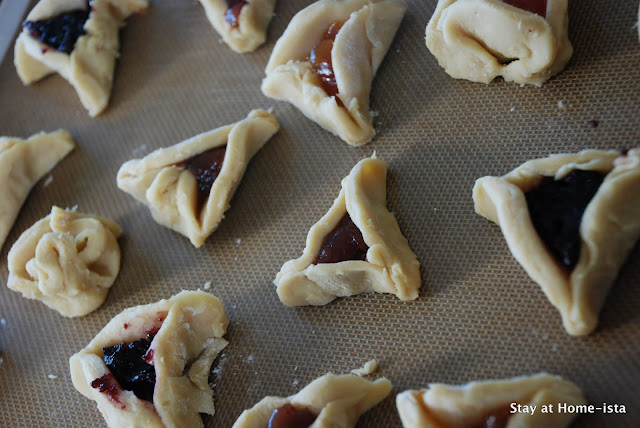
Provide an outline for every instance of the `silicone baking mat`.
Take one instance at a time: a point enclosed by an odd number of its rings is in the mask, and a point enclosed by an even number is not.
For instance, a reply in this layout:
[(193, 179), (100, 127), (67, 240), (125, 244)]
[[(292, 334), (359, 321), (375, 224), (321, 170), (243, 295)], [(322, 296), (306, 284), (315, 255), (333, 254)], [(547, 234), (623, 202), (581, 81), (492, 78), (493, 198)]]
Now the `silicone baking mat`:
[[(627, 415), (593, 414), (578, 418), (575, 427), (637, 427), (640, 423), (640, 252), (635, 248), (606, 300), (597, 331), (585, 338), (566, 335), (557, 312), (511, 256), (499, 228), (474, 213), (471, 190), (477, 177), (504, 174), (528, 159), (586, 148), (623, 149), (640, 144), (640, 46), (636, 27), (638, 1), (570, 1), (570, 38), (576, 51), (565, 70), (540, 88), (497, 81), (488, 85), (449, 78), (424, 45), (424, 30), (437, 1), (409, 0), (406, 16), (375, 80), (371, 98), (377, 136), (367, 145), (354, 149), (310, 121), (291, 105), (263, 97), (259, 88), (272, 47), (296, 12), (312, 2), (299, 0), (279, 1), (268, 34), (268, 43), (252, 54), (236, 55), (220, 40), (197, 1), (154, 1), (147, 13), (132, 17), (121, 33), (121, 49), (110, 105), (98, 119), (89, 118), (70, 85), (56, 75), (24, 88), (16, 75), (11, 51), (0, 66), (0, 134), (26, 137), (42, 130), (69, 129), (78, 147), (32, 190), (0, 254), (0, 427), (83, 427), (106, 426), (95, 405), (72, 388), (67, 359), (86, 345), (112, 317), (127, 307), (150, 303), (211, 281), (210, 291), (223, 301), (230, 323), (226, 338), (231, 342), (214, 363), (212, 378), (217, 415), (203, 418), (207, 427), (230, 427), (241, 412), (267, 395), (289, 396), (328, 371), (345, 373), (374, 358), (380, 361), (380, 374), (389, 378), (394, 386), (392, 394), (360, 419), (358, 427), (400, 427), (395, 405), (395, 393), (435, 382), (457, 383), (548, 371), (576, 382), (593, 404), (624, 404)], [(340, 181), (359, 160), (375, 152), (389, 164), (387, 203), (421, 263), (422, 286), (418, 300), (403, 303), (393, 295), (369, 294), (339, 299), (323, 307), (287, 308), (279, 302), (272, 281), (284, 262), (301, 255), (308, 229), (327, 211), (340, 191)], [(115, 187), (115, 176), (122, 163), (213, 128), (243, 119), (252, 108), (272, 108), (283, 128), (252, 160), (220, 227), (199, 250), (180, 235), (155, 223), (146, 207)], [(103, 306), (88, 316), (71, 320), (7, 288), (7, 252), (21, 233), (49, 212), (53, 204), (111, 217), (122, 226), (122, 269)]]

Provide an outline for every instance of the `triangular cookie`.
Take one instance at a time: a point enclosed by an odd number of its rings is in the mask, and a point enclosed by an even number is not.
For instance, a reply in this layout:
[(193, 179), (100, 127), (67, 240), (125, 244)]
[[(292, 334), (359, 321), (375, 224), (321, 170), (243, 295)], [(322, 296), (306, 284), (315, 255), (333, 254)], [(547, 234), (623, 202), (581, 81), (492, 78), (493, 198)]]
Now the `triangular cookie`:
[(129, 161), (122, 165), (117, 176), (118, 187), (148, 205), (155, 221), (186, 236), (194, 246), (200, 247), (219, 224), (250, 160), (257, 152), (279, 129), (279, 124), (272, 114), (264, 110), (253, 110), (244, 120), (206, 132), (168, 148), (159, 149), (143, 158)]
[[(587, 403), (580, 389), (573, 383), (545, 373), (541, 373), (533, 376), (525, 376), (502, 380), (494, 380), (475, 382), (460, 386), (451, 386), (443, 384), (432, 384), (425, 390), (408, 390), (396, 395), (396, 405), (404, 428), (439, 428), (446, 427), (469, 428), (481, 427), (559, 428), (567, 427), (576, 416), (578, 412), (568, 410)], [(536, 406), (532, 414), (530, 406)], [(543, 406), (547, 406), (547, 412), (543, 411)]]
[(37, 134), (26, 140), (9, 137), (0, 137), (0, 195), (3, 195), (3, 200), (0, 206), (0, 248), (1, 248), (29, 192), (35, 183), (39, 180), (73, 149), (75, 145), (69, 133), (63, 129), (54, 132)]
[(74, 87), (83, 105), (93, 118), (104, 110), (108, 104), (112, 85), (115, 63), (119, 50), (119, 31), (127, 17), (148, 7), (148, 0), (58, 0), (40, 0), (28, 15), (21, 33), (16, 41), (14, 61), (19, 77), (26, 86), (52, 73), (58, 73)]
[(266, 69), (266, 77), (262, 84), (262, 90), (265, 95), (276, 99), (289, 101), (302, 111), (306, 116), (351, 145), (361, 145), (371, 140), (374, 134), (369, 107), (369, 95), (373, 79), (391, 43), (403, 17), (406, 7), (402, 0), (319, 0), (296, 14), (275, 46)]
[(274, 282), (281, 301), (287, 306), (310, 305), (324, 305), (339, 297), (371, 291), (394, 294), (402, 300), (412, 300), (417, 298), (420, 281), (419, 263), (400, 230), (394, 215), (386, 209), (386, 163), (378, 158), (367, 158), (359, 162), (342, 182), (342, 190), (329, 211), (310, 229), (302, 256), (283, 265)]
[(506, 81), (539, 86), (564, 68), (572, 55), (573, 49), (568, 38), (568, 0), (525, 1), (513, 0), (439, 0), (435, 11), (426, 28), (426, 45), (448, 74), (453, 77), (479, 82), (488, 83), (500, 75)]
[(11, 248), (8, 257), (9, 276), (7, 286), (14, 291), (20, 292), (27, 298), (40, 300), (46, 305), (67, 317), (83, 316), (98, 308), (104, 301), (119, 272), (120, 266), (120, 250), (117, 240), (121, 232), (120, 227), (111, 220), (65, 210), (54, 206), (50, 214), (25, 231)]
[(267, 40), (267, 28), (272, 17), (276, 0), (199, 0), (205, 10), (208, 19), (214, 28), (221, 36), (227, 45), (237, 53), (244, 53), (254, 51)]
[(551, 302), (561, 313), (565, 329), (571, 335), (585, 335), (593, 331), (597, 324), (599, 312), (620, 268), (640, 236), (640, 148), (626, 152), (586, 150), (575, 154), (562, 154), (529, 161), (503, 177), (484, 177), (477, 180), (473, 190), (473, 197), (477, 213), (498, 224), (501, 228), (511, 252), (533, 280), (539, 284)]
[[(380, 378), (374, 381), (370, 381), (355, 375), (334, 375), (329, 373), (313, 381), (296, 394), (286, 398), (267, 396), (250, 409), (244, 411), (235, 423), (232, 428), (248, 428), (274, 426), (287, 427), (291, 426), (336, 427), (345, 428), (354, 427), (361, 415), (383, 400), (391, 392), (391, 383), (385, 378)], [(298, 424), (291, 424), (294, 420)]]
[(201, 291), (184, 291), (169, 299), (146, 305), (129, 308), (113, 318), (84, 349), (70, 358), (71, 377), (75, 388), (85, 396), (96, 402), (109, 427), (115, 428), (130, 427), (154, 427), (162, 428), (170, 426), (204, 427), (200, 413), (214, 414), (213, 392), (208, 382), (211, 366), (218, 353), (228, 344), (223, 338), (228, 323), (222, 304), (216, 297)]

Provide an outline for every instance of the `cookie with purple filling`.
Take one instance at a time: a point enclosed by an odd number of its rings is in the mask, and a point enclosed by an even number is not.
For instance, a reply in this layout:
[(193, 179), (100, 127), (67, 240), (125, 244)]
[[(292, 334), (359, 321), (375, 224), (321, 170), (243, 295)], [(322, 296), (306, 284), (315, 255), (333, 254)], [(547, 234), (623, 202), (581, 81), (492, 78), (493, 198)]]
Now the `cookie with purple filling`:
[(28, 15), (23, 25), (23, 29), (16, 41), (14, 63), (19, 76), (25, 86), (33, 83), (52, 73), (58, 73), (74, 87), (83, 105), (91, 116), (98, 116), (106, 107), (110, 97), (116, 60), (119, 50), (119, 31), (127, 17), (148, 7), (148, 0), (40, 0)]
[(418, 261), (401, 231), (393, 213), (386, 209), (386, 163), (380, 159), (372, 157), (360, 161), (342, 182), (342, 190), (330, 209), (309, 231), (305, 248), (301, 257), (287, 262), (283, 265), (274, 282), (280, 299), (286, 306), (311, 305), (325, 305), (336, 298), (371, 291), (394, 294), (402, 300), (415, 300), (421, 283)]
[(484, 177), (477, 180), (473, 190), (473, 197), (476, 212), (499, 225), (513, 255), (533, 280), (539, 284), (553, 305), (560, 311), (566, 332), (573, 335), (587, 335), (596, 328), (599, 312), (620, 268), (640, 236), (640, 148), (627, 151), (584, 150), (576, 154), (561, 154), (529, 161), (502, 177)]
[[(431, 384), (427, 389), (404, 391), (396, 396), (396, 405), (404, 428), (440, 428), (444, 427), (473, 428), (479, 427), (566, 428), (577, 415), (573, 413), (558, 411), (556, 406), (560, 403), (577, 406), (587, 403), (581, 391), (576, 385), (557, 376), (542, 373), (532, 376), (524, 376), (503, 380), (476, 381), (460, 386), (453, 386), (442, 384)], [(525, 406), (537, 406), (534, 413), (520, 411)], [(541, 410), (543, 406), (552, 406), (554, 412), (545, 412)]]
[(222, 304), (216, 297), (201, 291), (183, 291), (167, 300), (127, 309), (112, 319), (85, 348), (70, 358), (70, 369), (74, 387), (85, 396), (96, 402), (108, 425), (113, 428), (134, 427), (204, 427), (200, 413), (214, 414), (213, 392), (207, 381), (214, 358), (228, 343), (221, 337), (225, 334), (228, 323)]
[(251, 111), (248, 117), (238, 122), (203, 133), (170, 147), (157, 150), (143, 158), (129, 161), (122, 165), (117, 176), (118, 187), (148, 205), (155, 221), (186, 236), (194, 246), (200, 247), (219, 224), (250, 160), (258, 151), (279, 129), (279, 124), (271, 113), (260, 109)]

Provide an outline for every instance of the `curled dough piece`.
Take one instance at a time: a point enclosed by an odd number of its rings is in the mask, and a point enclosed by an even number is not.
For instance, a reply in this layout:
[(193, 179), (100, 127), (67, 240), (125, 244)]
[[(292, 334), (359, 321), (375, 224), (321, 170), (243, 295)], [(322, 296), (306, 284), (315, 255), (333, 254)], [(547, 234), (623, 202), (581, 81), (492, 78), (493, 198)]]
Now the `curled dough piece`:
[[(241, 0), (237, 1), (231, 0), (199, 0), (205, 10), (208, 19), (214, 28), (220, 35), (228, 46), (237, 53), (244, 53), (254, 51), (266, 41), (268, 25), (273, 15), (276, 0)], [(237, 8), (239, 12), (237, 18), (234, 12)]]
[[(533, 376), (525, 376), (502, 380), (475, 381), (461, 386), (453, 386), (442, 384), (432, 384), (425, 390), (408, 390), (396, 395), (396, 405), (404, 428), (439, 428), (444, 427), (471, 428), (481, 426), (505, 426), (509, 428), (566, 428), (578, 414), (567, 412), (561, 412), (557, 409), (558, 404), (575, 405), (583, 405), (587, 403), (581, 391), (576, 385), (557, 376), (541, 373)], [(511, 403), (523, 406), (536, 406), (535, 413), (514, 412)], [(546, 413), (541, 410), (543, 406), (553, 407), (553, 413)], [(495, 425), (484, 423), (491, 420)]]
[[(213, 392), (208, 382), (211, 365), (218, 354), (229, 343), (223, 339), (228, 323), (222, 303), (215, 297), (203, 291), (183, 291), (167, 300), (127, 309), (112, 319), (85, 348), (70, 358), (70, 369), (74, 387), (86, 397), (96, 402), (109, 427), (116, 428), (151, 427), (155, 428), (174, 427), (204, 427), (200, 413), (214, 414)], [(122, 344), (128, 344), (151, 335), (152, 339), (143, 360), (154, 366), (155, 380), (152, 403), (136, 396), (133, 391), (123, 389), (104, 361), (104, 348)], [(100, 388), (106, 383), (112, 388)]]
[[(196, 136), (173, 146), (155, 151), (144, 158), (129, 161), (122, 165), (117, 176), (118, 187), (148, 205), (155, 221), (189, 238), (193, 246), (200, 247), (219, 224), (240, 181), (250, 160), (257, 152), (279, 129), (279, 125), (273, 114), (260, 109), (251, 111), (246, 119)], [(203, 174), (210, 187), (203, 194), (201, 180), (184, 164), (191, 159), (217, 148), (224, 150), (222, 165), (218, 175), (211, 181), (211, 175), (207, 170)], [(210, 161), (209, 166), (216, 162)]]
[(41, 21), (50, 19), (66, 12), (90, 8), (90, 13), (84, 25), (85, 33), (78, 38), (70, 54), (55, 49), (33, 37), (27, 28), (23, 29), (16, 41), (14, 63), (19, 76), (24, 84), (28, 85), (52, 73), (58, 73), (74, 87), (83, 105), (92, 117), (99, 115), (108, 105), (112, 86), (116, 59), (119, 53), (119, 31), (127, 17), (148, 8), (148, 0), (93, 0), (89, 3), (85, 0), (40, 0), (27, 17), (27, 21)]
[[(371, 291), (394, 294), (402, 300), (415, 300), (418, 296), (418, 290), (421, 284), (418, 260), (409, 247), (407, 240), (400, 230), (394, 215), (386, 209), (386, 163), (378, 158), (367, 158), (359, 162), (342, 182), (342, 190), (329, 211), (310, 229), (302, 256), (283, 265), (274, 282), (280, 299), (286, 306), (311, 305), (324, 305), (339, 297)], [(316, 262), (318, 255), (322, 250), (326, 237), (332, 233), (347, 215), (360, 232), (367, 248), (364, 260), (347, 260), (323, 263)]]
[(439, 0), (433, 16), (426, 27), (426, 44), (439, 63), (451, 77), (486, 83), (501, 75), (506, 81), (539, 86), (564, 68), (573, 53), (573, 49), (568, 38), (568, 15), (567, 8), (568, 0), (547, 0), (546, 16), (541, 16), (535, 13), (518, 8), (500, 0)]
[[(597, 326), (599, 312), (620, 268), (640, 236), (640, 149), (634, 149), (624, 153), (613, 151), (585, 150), (575, 154), (562, 154), (529, 161), (502, 177), (484, 177), (477, 180), (473, 189), (473, 198), (476, 212), (499, 225), (512, 254), (534, 281), (539, 284), (550, 301), (560, 312), (566, 332), (573, 335), (585, 335), (591, 333)], [(577, 264), (570, 270), (560, 264), (547, 248), (534, 227), (530, 215), (525, 194), (538, 186), (543, 177), (563, 178), (574, 170), (595, 171), (606, 174), (602, 183), (584, 211), (579, 228), (580, 249)]]
[(65, 129), (49, 133), (39, 133), (26, 140), (9, 137), (0, 137), (0, 195), (3, 195), (3, 200), (0, 206), (0, 248), (1, 248), (27, 196), (34, 184), (38, 181), (72, 150), (75, 146), (70, 134)]
[(40, 300), (46, 305), (67, 317), (76, 317), (85, 315), (97, 309), (104, 301), (120, 270), (120, 250), (117, 240), (121, 232), (120, 227), (111, 220), (64, 210), (54, 206), (51, 214), (36, 223), (21, 235), (11, 249), (8, 257), (9, 269), (8, 288), (22, 293), (24, 297)]
[(311, 382), (297, 394), (286, 398), (274, 397), (266, 397), (250, 409), (244, 411), (235, 423), (232, 428), (263, 428), (267, 426), (273, 412), (277, 409), (288, 404), (297, 409), (305, 409), (315, 416), (314, 422), (308, 428), (327, 428), (331, 427), (350, 428), (355, 426), (360, 416), (384, 399), (391, 392), (391, 383), (385, 378), (370, 381), (355, 375), (334, 375), (329, 373)]
[[(296, 14), (275, 46), (265, 71), (266, 76), (262, 84), (262, 92), (268, 97), (291, 102), (309, 118), (351, 145), (361, 145), (371, 140), (374, 134), (369, 107), (369, 95), (373, 79), (392, 42), (407, 7), (401, 0), (320, 0)], [(336, 96), (329, 96), (322, 86), (309, 60), (310, 52), (322, 39), (327, 30), (336, 22), (344, 22), (336, 36), (330, 56), (338, 92)]]

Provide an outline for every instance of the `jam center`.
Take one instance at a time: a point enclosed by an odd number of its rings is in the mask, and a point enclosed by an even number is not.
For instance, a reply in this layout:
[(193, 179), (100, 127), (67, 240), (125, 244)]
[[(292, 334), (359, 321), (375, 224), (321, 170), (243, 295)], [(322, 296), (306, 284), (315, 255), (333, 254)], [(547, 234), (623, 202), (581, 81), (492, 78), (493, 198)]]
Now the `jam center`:
[(511, 5), (521, 9), (527, 11), (531, 12), (546, 18), (547, 8), (547, 0), (502, 0), (503, 2)]
[(122, 389), (111, 373), (107, 373), (91, 382), (91, 387), (98, 389), (102, 393), (106, 394), (111, 401), (121, 405), (121, 409), (125, 407), (119, 400), (119, 394)]
[(329, 263), (336, 263), (349, 260), (365, 260), (368, 247), (365, 243), (361, 232), (351, 219), (348, 213), (346, 213), (335, 228), (324, 238), (321, 248), (315, 260), (312, 264)]
[(239, 24), (239, 18), (243, 7), (249, 3), (244, 0), (226, 0), (227, 8), (225, 15), (225, 20), (229, 23), (232, 28), (238, 28)]
[(148, 352), (153, 336), (151, 336), (129, 343), (125, 342), (118, 345), (103, 348), (104, 360), (105, 364), (109, 369), (115, 379), (123, 389), (131, 391), (139, 398), (147, 401), (152, 402), (156, 379), (155, 368), (146, 361)]
[(526, 193), (526, 198), (531, 220), (535, 229), (546, 246), (555, 259), (570, 270), (574, 268), (579, 258), (581, 243), (579, 232), (582, 216), (587, 206), (604, 180), (604, 175), (596, 171), (575, 170), (563, 178), (555, 181), (553, 177), (544, 177), (538, 187)]
[(197, 181), (198, 192), (197, 205), (197, 212), (201, 212), (202, 208), (207, 200), (214, 182), (218, 176), (222, 168), (226, 152), (226, 146), (216, 147), (208, 150), (175, 165), (180, 168), (185, 168), (192, 172)]
[(59, 15), (46, 20), (32, 21), (24, 21), (22, 25), (30, 32), (31, 36), (37, 39), (43, 43), (59, 51), (69, 54), (73, 51), (76, 42), (79, 37), (85, 34), (84, 26), (89, 16), (91, 9), (87, 1), (87, 9), (78, 9), (63, 13)]
[(296, 408), (288, 403), (276, 409), (274, 409), (268, 423), (268, 428), (307, 428), (314, 422), (317, 417), (318, 416), (307, 408)]
[[(338, 88), (333, 68), (331, 55), (335, 39), (343, 24), (340, 20), (332, 23), (323, 37), (311, 50), (309, 58), (312, 68), (320, 80), (321, 86), (329, 97), (335, 97), (338, 93)], [(341, 106), (340, 98), (335, 98)]]

